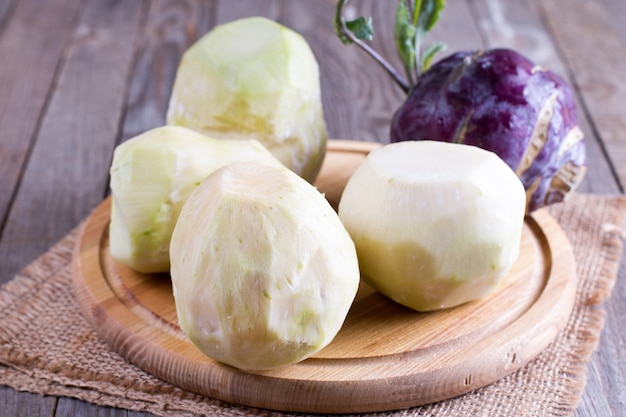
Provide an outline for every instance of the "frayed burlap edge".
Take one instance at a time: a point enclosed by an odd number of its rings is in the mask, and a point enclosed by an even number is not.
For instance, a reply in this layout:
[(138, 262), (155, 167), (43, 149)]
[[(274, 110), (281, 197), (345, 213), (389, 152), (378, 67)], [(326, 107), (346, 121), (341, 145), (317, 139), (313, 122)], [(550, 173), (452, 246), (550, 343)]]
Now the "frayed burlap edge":
[[(563, 372), (572, 376), (564, 380), (562, 388), (563, 396), (562, 413), (557, 415), (570, 416), (580, 403), (582, 393), (586, 384), (588, 363), (597, 347), (605, 321), (606, 313), (603, 304), (610, 295), (616, 283), (623, 251), (623, 242), (626, 237), (626, 198), (622, 196), (616, 197), (605, 197), (594, 195), (579, 195), (572, 196), (570, 203), (554, 205), (548, 209), (561, 226), (572, 243), (576, 243), (573, 248), (577, 264), (577, 272), (579, 280), (574, 310), (567, 325), (562, 334), (575, 331), (578, 339), (584, 342), (572, 345), (570, 355), (573, 359)], [(597, 233), (593, 234), (583, 233), (578, 224), (584, 221), (596, 223)], [(597, 247), (600, 255), (595, 261), (590, 259), (583, 246)], [(601, 208), (601, 213), (593, 212), (597, 217), (593, 219), (588, 207)], [(595, 275), (596, 279), (584, 278)], [(589, 245), (580, 245), (586, 241)], [(590, 270), (585, 270), (588, 265)]]
[[(567, 365), (559, 370), (559, 386), (549, 394), (547, 403), (543, 406), (541, 416), (570, 416), (578, 405), (585, 385), (587, 365), (598, 343), (606, 314), (602, 304), (610, 294), (615, 283), (621, 257), (626, 218), (626, 198), (576, 195), (567, 203), (553, 206), (549, 210), (561, 225), (573, 244), (577, 261), (577, 272), (581, 278), (577, 293), (575, 309), (566, 327), (553, 344), (534, 361), (518, 371), (489, 386), (468, 395), (431, 405), (381, 415), (446, 416), (478, 414), (472, 404), (473, 398), (479, 398), (482, 409), (487, 412), (498, 396), (509, 393), (512, 383), (520, 384), (529, 379), (535, 381), (546, 363), (551, 361), (551, 351), (569, 348)], [(72, 397), (96, 404), (149, 412), (162, 416), (170, 415), (193, 416), (214, 414), (227, 415), (285, 415), (243, 407), (234, 406), (186, 392), (171, 386), (159, 392), (144, 392), (139, 389), (131, 389), (106, 381), (83, 380), (73, 375), (69, 377), (60, 370), (40, 369), (45, 358), (30, 358), (26, 361), (0, 337), (0, 383), (18, 390), (48, 395)], [(20, 308), (21, 299), (48, 284), (44, 276), (61, 273), (69, 265), (77, 228), (46, 254), (35, 261), (12, 281), (4, 285), (0, 292), (0, 314)], [(516, 415), (535, 415), (537, 407), (525, 413), (523, 407), (518, 407)], [(549, 375), (539, 378), (540, 382), (555, 377)], [(568, 343), (567, 336), (575, 338), (576, 343)], [(502, 411), (501, 403), (491, 407)], [(595, 248), (590, 255), (588, 247)], [(584, 223), (590, 227), (578, 227)]]

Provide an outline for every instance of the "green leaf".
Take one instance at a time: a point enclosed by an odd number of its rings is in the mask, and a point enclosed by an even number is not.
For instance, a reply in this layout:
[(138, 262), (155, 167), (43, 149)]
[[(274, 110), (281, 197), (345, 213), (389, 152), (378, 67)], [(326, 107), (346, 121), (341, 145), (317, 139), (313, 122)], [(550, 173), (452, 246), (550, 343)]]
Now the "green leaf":
[(433, 28), (439, 19), (441, 13), (445, 6), (445, 0), (420, 0), (420, 9), (418, 13), (418, 22), (417, 27), (424, 33), (428, 32), (433, 29)]
[(342, 16), (342, 12), (343, 8), (348, 1), (349, 0), (339, 0), (337, 3), (335, 14), (333, 21), (335, 31), (337, 35), (344, 45), (349, 45), (353, 43), (352, 39), (347, 35), (347, 28), (345, 28), (345, 20)]
[(346, 27), (355, 35), (355, 37), (361, 40), (366, 40), (371, 41), (374, 35), (371, 16), (366, 17), (362, 16), (359, 18), (345, 22)]
[(444, 50), (448, 47), (445, 43), (437, 42), (429, 45), (424, 50), (422, 54), (422, 70), (427, 71), (430, 67), (433, 59), (436, 54)]
[(349, 0), (337, 0), (334, 22), (335, 32), (344, 44), (355, 44), (381, 65), (406, 94), (408, 93), (423, 71), (429, 68), (436, 53), (444, 49), (446, 45), (440, 44), (435, 44), (426, 48), (423, 44), (428, 33), (436, 24), (445, 6), (445, 0), (398, 0), (394, 30), (394, 38), (399, 56), (406, 72), (407, 78), (406, 80), (396, 71), (394, 67), (363, 40), (371, 41), (374, 36), (371, 17), (361, 17), (348, 21), (343, 18), (342, 10)]
[(396, 14), (396, 18), (394, 32), (395, 41), (397, 50), (409, 78), (411, 78), (413, 70), (415, 69), (417, 48), (416, 45), (416, 36), (417, 30), (411, 21), (411, 14), (409, 8), (404, 0), (399, 0)]

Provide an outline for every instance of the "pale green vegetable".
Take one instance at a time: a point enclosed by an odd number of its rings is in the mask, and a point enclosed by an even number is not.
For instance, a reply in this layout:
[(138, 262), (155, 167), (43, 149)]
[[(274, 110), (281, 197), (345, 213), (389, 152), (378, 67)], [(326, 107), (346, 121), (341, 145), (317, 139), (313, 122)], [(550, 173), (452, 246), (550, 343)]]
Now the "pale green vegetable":
[(110, 252), (113, 259), (140, 272), (165, 272), (169, 270), (169, 245), (172, 232), (182, 206), (194, 188), (213, 171), (231, 162), (251, 159), (278, 166), (283, 165), (257, 141), (227, 141), (212, 139), (186, 128), (165, 126), (153, 129), (122, 143), (115, 149), (110, 172), (110, 184), (112, 196), (112, 207), (110, 227)]
[(214, 172), (191, 195), (182, 210), (171, 241), (171, 275), (179, 323), (182, 329), (200, 350), (213, 359), (246, 370), (264, 370), (298, 362), (312, 355), (327, 345), (340, 330), (356, 294), (359, 282), (359, 270), (354, 244), (335, 212), (322, 194), (306, 181), (286, 168), (275, 168), (251, 161), (231, 164)]
[(256, 138), (286, 166), (310, 182), (315, 179), (325, 155), (327, 134), (322, 107), (318, 64), (306, 40), (296, 32), (273, 21), (260, 17), (253, 17), (233, 21), (216, 27), (188, 49), (183, 56), (177, 71), (167, 115), (168, 124), (184, 126), (217, 138), (245, 139)]
[(513, 171), (495, 154), (473, 146), (434, 141), (407, 141), (384, 146), (370, 153), (348, 182), (339, 204), (339, 216), (355, 242), (363, 279), (382, 293), (399, 303), (419, 311), (425, 311), (451, 307), (483, 297), (493, 291), (519, 255), (526, 201), (524, 187)]

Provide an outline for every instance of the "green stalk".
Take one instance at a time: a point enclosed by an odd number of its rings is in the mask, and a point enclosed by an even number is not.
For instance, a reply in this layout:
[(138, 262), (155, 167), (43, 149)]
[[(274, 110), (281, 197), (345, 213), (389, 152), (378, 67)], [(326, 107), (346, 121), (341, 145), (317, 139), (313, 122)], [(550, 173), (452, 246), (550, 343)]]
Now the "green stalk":
[[(404, 78), (398, 73), (394, 67), (372, 48), (361, 39), (371, 40), (373, 33), (371, 29), (371, 19), (368, 20), (363, 17), (350, 21), (346, 21), (342, 16), (342, 12), (344, 5), (350, 0), (339, 0), (337, 5), (334, 24), (335, 30), (337, 34), (344, 44), (349, 44), (354, 43), (377, 62), (392, 78), (405, 93), (409, 93), (410, 86)], [(350, 23), (356, 29), (349, 29)], [(368, 26), (369, 30), (364, 28)]]
[(396, 13), (396, 19), (394, 27), (394, 36), (397, 50), (406, 74), (406, 79), (401, 76), (396, 69), (365, 42), (373, 40), (373, 31), (371, 17), (362, 17), (347, 22), (342, 15), (343, 8), (349, 0), (338, 0), (334, 23), (335, 31), (344, 44), (355, 44), (381, 65), (404, 92), (408, 93), (417, 82), (422, 73), (428, 69), (435, 55), (446, 47), (443, 43), (434, 43), (425, 47), (422, 44), (427, 34), (435, 26), (441, 12), (445, 6), (445, 0), (399, 0)]

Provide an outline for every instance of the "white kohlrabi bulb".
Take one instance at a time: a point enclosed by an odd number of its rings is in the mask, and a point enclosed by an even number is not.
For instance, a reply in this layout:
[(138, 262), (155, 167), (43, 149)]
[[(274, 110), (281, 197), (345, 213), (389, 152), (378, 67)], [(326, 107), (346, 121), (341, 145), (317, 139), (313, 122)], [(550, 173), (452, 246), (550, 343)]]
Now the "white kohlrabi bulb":
[(121, 144), (115, 149), (110, 172), (110, 184), (112, 196), (112, 208), (110, 227), (110, 251), (113, 259), (140, 272), (165, 272), (169, 270), (169, 245), (172, 232), (182, 206), (193, 189), (214, 170), (231, 162), (251, 159), (278, 166), (283, 165), (257, 141), (225, 141), (209, 138), (188, 128), (167, 126), (152, 129)]
[(356, 294), (360, 277), (354, 244), (335, 212), (319, 191), (287, 168), (276, 168), (254, 162), (233, 163), (214, 172), (194, 191), (184, 206), (174, 231), (171, 243), (171, 274), (179, 322), (182, 329), (199, 349), (213, 359), (246, 370), (264, 370), (294, 363), (309, 357), (330, 343), (340, 329)]
[(178, 68), (167, 113), (168, 124), (185, 126), (216, 138), (246, 139), (253, 138), (258, 140), (286, 166), (312, 183), (320, 168), (325, 155), (327, 134), (322, 105), (318, 64), (306, 40), (298, 33), (271, 20), (261, 17), (250, 17), (219, 25), (201, 38), (185, 52)]
[(387, 145), (371, 152), (347, 183), (339, 205), (339, 216), (355, 242), (364, 281), (400, 304), (422, 311), (451, 307), (485, 296), (493, 290), (518, 257), (525, 212), (525, 192), (520, 180), (510, 168), (495, 154), (473, 146), (431, 141), (408, 141)]

